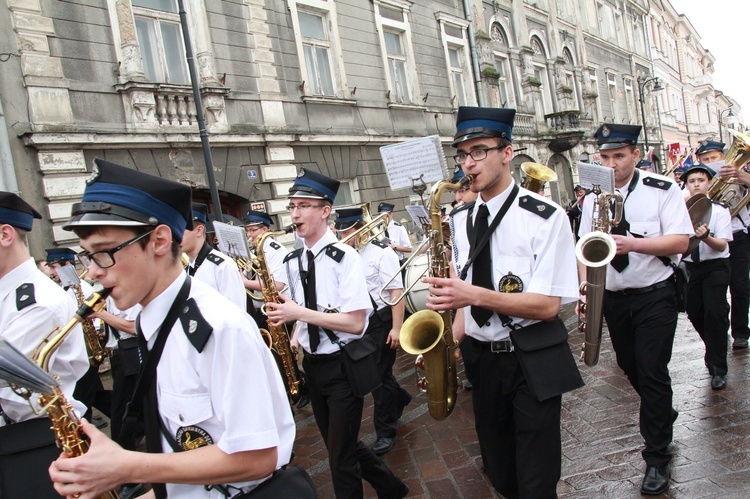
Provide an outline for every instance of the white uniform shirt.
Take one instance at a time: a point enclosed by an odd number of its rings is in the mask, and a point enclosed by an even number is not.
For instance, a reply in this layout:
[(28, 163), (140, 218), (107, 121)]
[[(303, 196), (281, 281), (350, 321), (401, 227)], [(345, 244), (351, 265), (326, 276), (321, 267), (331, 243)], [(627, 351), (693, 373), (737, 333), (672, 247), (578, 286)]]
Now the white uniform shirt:
[[(62, 327), (72, 319), (77, 308), (74, 300), (57, 284), (39, 270), (33, 259), (30, 258), (0, 279), (0, 336), (26, 355), (30, 357), (37, 346), (56, 327)], [(50, 373), (59, 376), (61, 388), (67, 399), (81, 416), (86, 410), (83, 404), (73, 398), (73, 391), (78, 380), (85, 374), (89, 367), (89, 360), (81, 327), (77, 324), (50, 359)], [(0, 388), (0, 405), (11, 420), (18, 422), (42, 417), (46, 418), (45, 414), (35, 415), (26, 400), (18, 396), (9, 388)], [(19, 311), (17, 305), (17, 289), (24, 284), (33, 284), (35, 303), (24, 307)], [(6, 422), (0, 417), (0, 426), (4, 426)], [(32, 396), (32, 400), (36, 401), (37, 396)]]
[[(368, 318), (373, 309), (370, 300), (362, 262), (356, 250), (350, 246), (340, 244), (328, 229), (318, 242), (311, 249), (304, 245), (300, 258), (295, 251), (289, 254), (281, 281), (289, 286), (288, 295), (300, 305), (305, 306), (304, 289), (300, 275), (300, 260), (304, 271), (307, 267), (306, 250), (311, 250), (315, 256), (317, 311), (351, 312), (364, 309)], [(321, 327), (320, 332), (320, 342), (315, 354), (329, 354), (339, 351), (339, 347), (332, 343)], [(298, 320), (297, 337), (305, 352), (311, 352), (307, 324)], [(367, 327), (367, 319), (363, 329), (358, 335), (334, 330), (333, 332), (344, 344), (362, 336)], [(341, 251), (345, 254), (339, 263), (322, 249), (334, 242), (332, 253)]]
[[(272, 237), (268, 237), (264, 242), (263, 249), (267, 266), (269, 271), (273, 276), (273, 279), (278, 282), (282, 282), (284, 273), (285, 273), (283, 260), (289, 252), (284, 246), (277, 242)], [(254, 307), (258, 310), (262, 307), (264, 303), (259, 301), (253, 300)], [(254, 280), (260, 280), (257, 275)]]
[[(243, 311), (246, 311), (246, 294), (244, 285), (236, 263), (231, 258), (215, 249), (212, 250), (195, 272), (194, 277), (199, 280), (207, 284), (218, 291)], [(190, 268), (194, 267), (195, 261), (191, 261)]]
[[(640, 171), (638, 182), (634, 189), (628, 194), (630, 183), (618, 189), (624, 199), (624, 216), (630, 226), (629, 238), (634, 234), (648, 238), (674, 234), (695, 235), (682, 192), (673, 180), (661, 175)], [(673, 274), (672, 268), (664, 264), (658, 257), (640, 253), (628, 252), (629, 264), (622, 273), (616, 271), (611, 264), (607, 265), (606, 289), (612, 291), (650, 286), (666, 279)], [(579, 232), (580, 238), (591, 231), (594, 200), (594, 193), (586, 195)], [(680, 255), (671, 255), (670, 259), (674, 264), (678, 263)], [(652, 182), (654, 186), (646, 185), (643, 181)]]
[[(401, 224), (392, 220), (391, 220), (388, 226), (388, 239), (396, 246), (412, 248), (412, 246), (408, 232), (405, 227)], [(403, 259), (404, 255), (402, 252), (396, 251), (399, 260)]]
[(732, 223), (732, 231), (736, 232), (740, 231), (747, 232), (747, 227), (750, 226), (750, 211), (746, 205), (739, 211), (737, 215), (731, 219)]
[[(506, 283), (511, 284), (522, 281), (522, 291), (561, 298), (561, 305), (578, 300), (578, 279), (573, 237), (568, 218), (563, 209), (538, 194), (521, 189), (489, 241), (492, 258), (492, 280), (496, 290)], [(453, 235), (453, 253), (454, 265), (459, 275), (469, 255), (470, 247), (466, 227), (469, 210), (465, 208), (451, 214), (451, 231)], [(470, 313), (470, 307), (465, 307), (464, 312), (466, 334), (482, 341), (496, 341), (508, 338), (510, 329), (503, 326), (497, 314), (492, 315), (488, 325), (478, 326)], [(510, 195), (513, 183), (506, 190), (486, 203), (490, 214), (489, 225)], [(539, 321), (512, 317), (514, 325), (527, 326)], [(479, 208), (483, 202), (480, 196), (472, 212), (474, 222)], [(536, 213), (553, 209), (553, 214), (546, 218)], [(471, 283), (474, 268), (470, 268), (465, 281)], [(527, 202), (537, 206), (531, 211), (521, 206), (528, 206)]]
[[(135, 321), (142, 308), (140, 304), (137, 304), (126, 310), (120, 310), (116, 305), (114, 300), (109, 296), (106, 300), (106, 307), (107, 311), (119, 318), (129, 321)], [(106, 348), (114, 349), (118, 349), (117, 338), (114, 333), (111, 333), (107, 339)], [(124, 331), (118, 330), (120, 337), (124, 339), (136, 337)]]
[[(195, 300), (202, 316), (214, 328), (202, 352), (197, 352), (178, 318), (167, 340), (157, 368), (157, 391), (160, 416), (173, 437), (177, 437), (181, 429), (192, 429), (194, 433), (206, 432), (212, 442), (227, 454), (276, 447), (278, 451), (277, 468), (289, 462), (295, 435), (295, 425), (278, 368), (269, 350), (262, 341), (256, 325), (245, 312), (236, 308), (224, 297), (197, 279), (192, 279), (189, 297)], [(167, 289), (143, 308), (140, 317), (141, 329), (151, 349), (156, 341), (156, 330), (161, 326), (185, 279), (182, 273)], [(202, 485), (167, 484), (169, 498), (224, 498), (217, 490), (206, 491)], [(165, 453), (173, 452), (169, 444), (162, 436), (162, 447)], [(234, 487), (252, 487), (256, 482), (231, 483)]]
[(359, 251), (362, 262), (365, 268), (365, 273), (369, 294), (374, 300), (378, 310), (387, 306), (380, 297), (380, 291), (384, 284), (395, 275), (396, 276), (386, 288), (383, 293), (391, 302), (389, 294), (387, 291), (395, 289), (402, 289), (403, 287), (399, 261), (395, 251), (386, 245), (378, 241), (373, 240)]
[[(713, 202), (711, 205), (711, 214), (708, 228), (711, 235), (717, 238), (727, 239), (728, 242), (733, 240), (731, 215), (729, 210), (719, 203)], [(701, 241), (698, 246), (699, 253), (701, 262), (711, 260), (729, 257), (729, 249), (728, 244), (722, 252), (716, 251), (703, 241)], [(693, 258), (689, 255), (683, 260), (691, 262)]]

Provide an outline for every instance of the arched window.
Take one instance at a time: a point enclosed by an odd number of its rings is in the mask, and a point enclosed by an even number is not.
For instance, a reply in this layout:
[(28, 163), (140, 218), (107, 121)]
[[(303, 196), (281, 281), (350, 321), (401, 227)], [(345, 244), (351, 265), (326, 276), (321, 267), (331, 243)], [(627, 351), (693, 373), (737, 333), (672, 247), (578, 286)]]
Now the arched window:
[(540, 88), (542, 99), (543, 113), (544, 115), (552, 113), (553, 109), (551, 95), (551, 87), (547, 70), (547, 53), (540, 39), (535, 35), (531, 37), (531, 46), (534, 53), (533, 57), (534, 77), (537, 81), (541, 83)]
[(498, 75), (497, 84), (491, 87), (492, 97), (494, 107), (514, 107), (514, 99), (512, 93), (511, 67), (509, 63), (509, 40), (505, 30), (499, 22), (493, 22), (490, 29), (490, 34), (492, 41), (494, 67)]

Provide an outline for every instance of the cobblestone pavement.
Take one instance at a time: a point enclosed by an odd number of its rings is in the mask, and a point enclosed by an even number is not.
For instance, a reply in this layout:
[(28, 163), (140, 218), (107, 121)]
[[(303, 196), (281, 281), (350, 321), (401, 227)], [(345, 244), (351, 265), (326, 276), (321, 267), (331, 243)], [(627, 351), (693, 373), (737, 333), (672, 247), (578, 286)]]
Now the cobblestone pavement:
[[(750, 498), (750, 355), (747, 350), (730, 351), (728, 387), (721, 391), (710, 390), (710, 377), (703, 363), (703, 344), (685, 316), (681, 313), (670, 366), (674, 392), (674, 406), (680, 413), (674, 427), (672, 486), (662, 497), (698, 498)], [(563, 397), (562, 428), (563, 452), (562, 479), (557, 486), (560, 498), (621, 498), (638, 497), (644, 466), (640, 454), (642, 442), (638, 429), (638, 398), (615, 362), (611, 344), (605, 331), (599, 364), (592, 368), (580, 365), (586, 386)], [(394, 370), (399, 382), (415, 397), (402, 416), (396, 446), (384, 458), (391, 469), (407, 483), (414, 498), (485, 498), (498, 497), (481, 471), (481, 460), (473, 424), (473, 414), (469, 392), (460, 392), (457, 405), (452, 415), (444, 421), (434, 421), (426, 411), (425, 394), (417, 395), (411, 356), (400, 351)], [(311, 407), (297, 411), (296, 462), (309, 470), (323, 499), (333, 497), (326, 451), (313, 418)], [(569, 329), (571, 349), (578, 355), (582, 341), (571, 306), (566, 306), (562, 315)], [(375, 439), (372, 417), (372, 398), (366, 398), (360, 438), (369, 446)], [(366, 497), (377, 497), (372, 488), (366, 484)]]

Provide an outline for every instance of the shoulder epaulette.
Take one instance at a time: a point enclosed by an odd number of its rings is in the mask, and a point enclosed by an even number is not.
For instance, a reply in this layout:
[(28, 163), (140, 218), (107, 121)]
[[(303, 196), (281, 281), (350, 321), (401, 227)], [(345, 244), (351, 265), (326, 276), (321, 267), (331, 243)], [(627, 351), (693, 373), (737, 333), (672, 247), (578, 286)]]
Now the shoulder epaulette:
[(398, 222), (394, 221), (393, 222), (392, 221), (393, 225), (397, 226), (401, 226), (402, 224)]
[(16, 290), (16, 303), (18, 312), (28, 306), (32, 305), (36, 303), (35, 292), (33, 283), (22, 283)]
[(642, 183), (647, 186), (658, 188), (663, 190), (667, 190), (673, 185), (672, 181), (665, 178), (661, 179), (662, 178), (648, 177), (648, 176), (643, 178)]
[(276, 250), (280, 249), (282, 247), (278, 243), (274, 241), (270, 241), (269, 246), (270, 244), (270, 247)]
[(374, 239), (370, 242), (373, 244), (378, 247), (383, 248), (389, 248), (386, 244), (379, 240), (375, 239)]
[(471, 202), (465, 204), (459, 208), (457, 208), (452, 211), (451, 210), (450, 216), (456, 215), (455, 214), (468, 209), (474, 206), (475, 205), (475, 201), (471, 201)]
[(224, 258), (223, 257), (212, 252), (207, 255), (206, 260), (207, 260), (216, 265), (220, 265), (224, 260)]
[(711, 201), (712, 203), (722, 207), (725, 208), (729, 209), (729, 207), (726, 203), (712, 199)]
[(199, 353), (203, 350), (214, 328), (204, 319), (194, 299), (190, 298), (185, 304), (180, 315), (180, 321), (184, 331), (191, 344), (194, 346)]
[(283, 260), (284, 264), (293, 258), (297, 258), (301, 254), (303, 250), (302, 248), (299, 248), (295, 250), (288, 253)]
[(519, 206), (545, 219), (547, 219), (556, 211), (554, 206), (545, 202), (528, 195), (519, 197)]
[(326, 255), (328, 256), (338, 263), (340, 263), (343, 258), (345, 253), (342, 249), (338, 247), (334, 244), (327, 247), (325, 251)]

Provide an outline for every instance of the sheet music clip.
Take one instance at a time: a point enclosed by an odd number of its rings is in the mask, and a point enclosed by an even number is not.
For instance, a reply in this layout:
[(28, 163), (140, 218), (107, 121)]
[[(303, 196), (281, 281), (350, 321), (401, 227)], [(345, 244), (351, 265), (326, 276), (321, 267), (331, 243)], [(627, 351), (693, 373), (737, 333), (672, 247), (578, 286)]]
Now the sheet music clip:
[[(419, 195), (421, 199), (424, 193), (427, 189), (427, 186), (423, 179), (424, 174), (420, 174), (420, 176), (416, 178), (412, 178), (412, 191)], [(417, 184), (418, 181), (421, 184)]]

